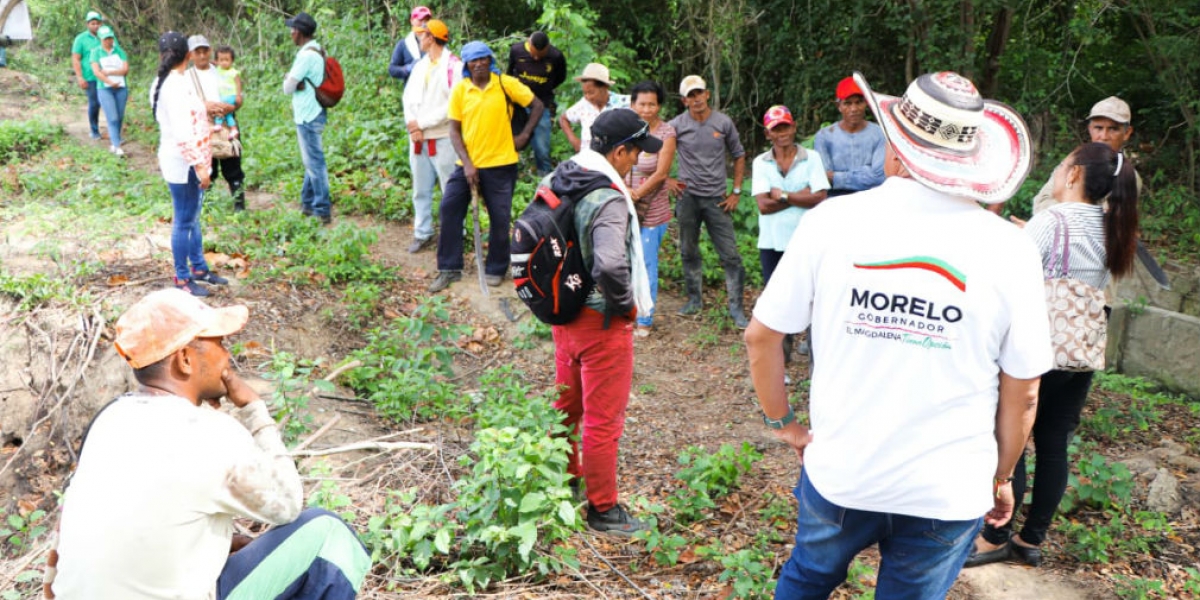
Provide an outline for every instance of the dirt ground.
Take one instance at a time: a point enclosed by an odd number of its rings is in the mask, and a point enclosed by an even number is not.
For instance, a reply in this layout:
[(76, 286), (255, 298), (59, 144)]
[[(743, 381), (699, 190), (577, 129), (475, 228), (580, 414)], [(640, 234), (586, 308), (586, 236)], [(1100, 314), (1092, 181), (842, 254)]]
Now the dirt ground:
[[(654, 334), (636, 342), (633, 390), (620, 457), (621, 493), (660, 501), (671, 491), (679, 452), (692, 444), (714, 449), (722, 443), (750, 442), (765, 456), (726, 505), (722, 519), (703, 524), (696, 533), (736, 543), (748, 539), (761, 524), (753, 515), (768, 494), (789, 499), (799, 471), (794, 456), (763, 428), (750, 382), (740, 335), (726, 320), (721, 328), (704, 319), (674, 316), (681, 303), (677, 287), (664, 281)], [(332, 460), (333, 477), (352, 486), (356, 510), (367, 513), (381, 505), (390, 486), (447, 486), (454, 457), (465, 451), (470, 434), (451, 422), (385, 423), (348, 390), (339, 390), (337, 399), (321, 398), (313, 401), (314, 429), (336, 417), (338, 421), (313, 447), (328, 447), (405, 430), (400, 439), (438, 444), (437, 455), (347, 453)], [(211, 298), (215, 304), (240, 302), (251, 306), (252, 322), (236, 340), (248, 348), (239, 367), (253, 377), (272, 347), (334, 366), (364, 342), (338, 319), (325, 316), (325, 309), (339, 310), (336, 297), (324, 290), (267, 284), (251, 286), (237, 280)], [(643, 553), (637, 544), (579, 535), (581, 571), (547, 583), (507, 582), (486, 597), (510, 598), (633, 598), (644, 597), (614, 572), (620, 570), (652, 598), (726, 598), (727, 589), (715, 580), (720, 568), (700, 560), (668, 569), (631, 571), (629, 564)], [(71, 453), (70, 444), (95, 403), (130, 381), (104, 342), (98, 342), (91, 375), (82, 379), (79, 405), (50, 421), (59, 444), (25, 450), (7, 426), (4, 459), (25, 477), (4, 491), (10, 503), (44, 501), (55, 488)], [(520, 323), (510, 323), (501, 307), (501, 298), (523, 312), (509, 285), (493, 288), (485, 298), (471, 270), (447, 292), (454, 320), (498, 333), (481, 340), (483, 351), (462, 355), (455, 368), (464, 381), (505, 364), (516, 363), (532, 381), (549, 386), (553, 381), (552, 349), (548, 341), (533, 350), (516, 350), (511, 344)], [(964, 572), (949, 597), (961, 600), (1072, 599), (1116, 597), (1093, 570), (1052, 549), (1047, 567), (1037, 569), (995, 565)], [(118, 249), (87, 248), (86, 235), (73, 242), (80, 253), (110, 251), (105, 271), (88, 284), (112, 306), (124, 306), (151, 289), (169, 285), (169, 224), (157, 223), (150, 234)], [(0, 304), (0, 340), (20, 333), (26, 347), (0, 346), (6, 372), (33, 372), (46, 368), (45, 360), (33, 358), (78, 337), (69, 323), (78, 316), (61, 310), (25, 317)], [(384, 228), (374, 258), (399, 269), (402, 279), (388, 289), (382, 310), (402, 313), (420, 297), (435, 271), (432, 251), (408, 255), (409, 225), (360, 217), (335, 217)], [(87, 144), (81, 98), (43, 99), (32, 104), (21, 91), (38, 84), (33, 78), (0, 69), (0, 118), (21, 118), (34, 111), (62, 122), (76, 143)], [(0, 257), (6, 271), (33, 271), (46, 266), (34, 255), (20, 215), (10, 213), (0, 220), (4, 236)], [(418, 581), (378, 578), (363, 598), (447, 598), (452, 591), (431, 580)], [(157, 169), (151, 149), (128, 143), (129, 168)], [(287, 201), (252, 191), (248, 205), (254, 210)], [(790, 377), (803, 381), (808, 367), (803, 359), (791, 363)], [(63, 339), (51, 343), (32, 333), (32, 322)], [(712, 289), (706, 306), (723, 304), (721, 293)], [(790, 547), (782, 543), (775, 549), (779, 561), (785, 561)], [(107, 286), (118, 275), (135, 285)], [(14, 385), (26, 385), (39, 378), (32, 374)], [(91, 326), (112, 327), (106, 320), (94, 319)], [(867, 562), (876, 563), (875, 551), (867, 551)], [(0, 486), (12, 480), (0, 470)], [(267, 391), (270, 382), (259, 380), (255, 384)], [(4, 570), (0, 565), (0, 589), (4, 589)]]

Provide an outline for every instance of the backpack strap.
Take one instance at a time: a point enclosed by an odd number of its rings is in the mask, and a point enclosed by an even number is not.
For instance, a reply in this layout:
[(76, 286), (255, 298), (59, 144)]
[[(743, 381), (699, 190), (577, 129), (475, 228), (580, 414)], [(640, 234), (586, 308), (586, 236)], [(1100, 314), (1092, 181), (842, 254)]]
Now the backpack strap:
[[(322, 71), (324, 72), (325, 67), (324, 62), (327, 56), (325, 51), (318, 45), (316, 46), (307, 46), (301, 50), (304, 51), (309, 51), (317, 53), (318, 55), (322, 57)], [(309, 86), (316, 87), (307, 76), (304, 80), (304, 82), (307, 82)]]

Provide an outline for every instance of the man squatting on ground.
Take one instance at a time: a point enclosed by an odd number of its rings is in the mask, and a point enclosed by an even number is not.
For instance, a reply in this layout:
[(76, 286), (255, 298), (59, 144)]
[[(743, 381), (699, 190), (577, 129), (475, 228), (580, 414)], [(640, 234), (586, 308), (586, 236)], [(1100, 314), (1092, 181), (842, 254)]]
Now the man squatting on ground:
[[(1011, 519), (1014, 503), (1011, 478), (1036, 413), (1038, 379), (1053, 365), (1039, 253), (1027, 234), (976, 206), (1008, 199), (1019, 187), (1030, 169), (1029, 135), (1023, 120), (1007, 106), (982, 99), (971, 82), (952, 72), (923, 75), (911, 84), (903, 98), (873, 94), (864, 77), (854, 76), (887, 136), (884, 185), (820, 205), (806, 213), (757, 305), (746, 337), (752, 378), (767, 426), (796, 452), (803, 466), (795, 494), (800, 502), (796, 545), (778, 580), (776, 599), (825, 599), (845, 578), (849, 562), (864, 548), (878, 542), (881, 556), (876, 593), (879, 598), (924, 600), (944, 598), (961, 568), (982, 522), (1001, 524)], [(810, 404), (811, 429), (797, 423), (785, 390), (781, 338), (811, 324), (817, 345)]]
[(412, 176), (414, 216), (413, 221), (413, 240), (407, 249), (410, 254), (418, 252), (433, 242), (435, 235), (433, 220), (433, 191), (435, 182), (439, 183), (444, 194), (458, 158), (450, 139), (450, 123), (448, 115), (448, 106), (452, 89), (463, 77), (463, 63), (446, 48), (450, 38), (448, 27), (441, 20), (428, 20), (417, 33), (423, 55), (412, 68), (411, 85), (406, 85), (403, 94), (404, 117), (410, 140), (410, 168)]
[(554, 406), (565, 413), (564, 423), (571, 429), (571, 453), (568, 471), (573, 476), (572, 487), (577, 488), (582, 477), (588, 500), (587, 523), (594, 530), (628, 536), (646, 527), (618, 504), (617, 477), (617, 454), (631, 388), (633, 369), (633, 328), (636, 315), (653, 307), (643, 256), (635, 205), (624, 180), (642, 152), (658, 153), (663, 141), (650, 135), (648, 125), (629, 109), (614, 109), (601, 113), (592, 124), (591, 149), (583, 149), (543, 181), (556, 195), (573, 199), (576, 230), (584, 263), (596, 283), (580, 315), (569, 324), (553, 326), (557, 386), (562, 391)]
[[(335, 515), (319, 509), (302, 509), (303, 492), (299, 475), (263, 400), (233, 371), (223, 338), (243, 329), (249, 317), (245, 305), (213, 309), (185, 291), (170, 289), (153, 292), (129, 308), (116, 324), (115, 348), (134, 370), (139, 387), (102, 408), (85, 433), (77, 470), (69, 481), (63, 505), (55, 576), (48, 577), (53, 595), (65, 600), (292, 599), (353, 600), (370, 567), (370, 558), (353, 531)], [(252, 519), (277, 526), (253, 541), (234, 534), (233, 517)], [(233, 407), (229, 414), (216, 410), (224, 396)]]
[[(725, 274), (729, 314), (739, 328), (745, 328), (749, 324), (742, 305), (745, 273), (738, 249), (731, 213), (738, 207), (744, 175), (745, 152), (733, 122), (728, 116), (711, 108), (705, 81), (695, 74), (684, 78), (679, 87), (685, 111), (670, 121), (677, 134), (678, 179), (667, 182), (672, 192), (680, 195), (676, 208), (687, 301), (677, 313), (682, 316), (698, 314), (702, 308), (703, 265), (699, 247), (701, 224), (705, 225), (718, 255)], [(732, 193), (726, 193), (726, 153), (734, 159)]]

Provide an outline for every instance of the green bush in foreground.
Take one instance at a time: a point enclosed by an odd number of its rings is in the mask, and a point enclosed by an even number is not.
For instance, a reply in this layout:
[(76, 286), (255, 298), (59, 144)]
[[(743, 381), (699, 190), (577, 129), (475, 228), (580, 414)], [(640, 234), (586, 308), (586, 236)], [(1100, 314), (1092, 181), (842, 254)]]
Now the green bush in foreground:
[(61, 127), (40, 119), (23, 121), (9, 120), (0, 122), (0, 164), (16, 162), (27, 159), (40, 152), (58, 139), (64, 134)]

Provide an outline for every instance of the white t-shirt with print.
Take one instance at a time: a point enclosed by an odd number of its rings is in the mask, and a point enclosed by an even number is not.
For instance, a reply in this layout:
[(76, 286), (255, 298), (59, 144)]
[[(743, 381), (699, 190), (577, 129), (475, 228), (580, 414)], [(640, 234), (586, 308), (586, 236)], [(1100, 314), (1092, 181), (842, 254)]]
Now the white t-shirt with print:
[(629, 95), (610, 93), (608, 102), (602, 111), (583, 97), (563, 113), (571, 124), (581, 124), (580, 138), (581, 142), (581, 149), (588, 149), (592, 138), (591, 127), (597, 117), (604, 111), (619, 108), (629, 108), (631, 100)]
[(796, 334), (811, 323), (815, 366), (811, 387), (810, 415), (814, 441), (805, 450), (805, 468), (815, 488), (829, 501), (847, 508), (946, 520), (976, 519), (992, 507), (991, 482), (998, 461), (994, 430), (1000, 370), (1021, 380), (1038, 377), (1053, 366), (1039, 257), (1028, 235), (969, 200), (937, 193), (909, 179), (892, 177), (876, 189), (825, 201), (804, 215), (753, 315), (772, 330)]

